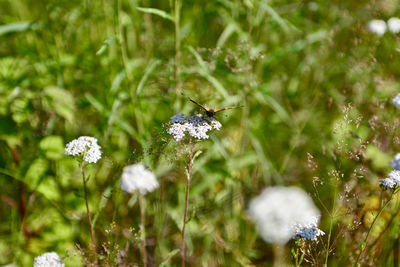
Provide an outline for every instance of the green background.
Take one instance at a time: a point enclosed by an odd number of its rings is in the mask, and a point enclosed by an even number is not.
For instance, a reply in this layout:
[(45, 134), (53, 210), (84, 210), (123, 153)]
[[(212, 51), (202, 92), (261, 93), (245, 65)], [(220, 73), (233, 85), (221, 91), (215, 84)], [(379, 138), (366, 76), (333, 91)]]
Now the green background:
[[(83, 196), (82, 181), (77, 162), (64, 154), (65, 144), (82, 135), (97, 137), (104, 153), (102, 159), (89, 167), (89, 200), (99, 247), (104, 243), (108, 249), (102, 264), (116, 265), (117, 252), (128, 248), (128, 262), (141, 264), (138, 235), (139, 211), (136, 196), (125, 195), (119, 188), (120, 172), (125, 165), (142, 162), (155, 172), (161, 188), (146, 196), (146, 227), (150, 255), (156, 266), (163, 264), (175, 266), (180, 264), (180, 232), (184, 207), (186, 151), (185, 141), (178, 145), (165, 132), (165, 123), (176, 113), (194, 114), (202, 111), (184, 96), (212, 106), (244, 105), (243, 108), (221, 112), (217, 117), (224, 127), (212, 133), (209, 140), (198, 142), (196, 147), (203, 152), (194, 162), (187, 233), (188, 263), (192, 266), (272, 266), (275, 248), (261, 239), (246, 211), (249, 200), (267, 186), (276, 185), (300, 186), (310, 194), (322, 212), (321, 229), (327, 233), (333, 221), (330, 262), (333, 267), (352, 261), (379, 206), (380, 190), (377, 183), (390, 169), (389, 161), (399, 149), (399, 112), (390, 104), (398, 89), (400, 38), (388, 31), (382, 38), (367, 31), (367, 22), (372, 19), (388, 19), (399, 14), (399, 1), (261, 1), (253, 0), (233, 1), (67, 0), (0, 0), (0, 188), (0, 264), (32, 265), (34, 257), (48, 251), (57, 251), (63, 258), (77, 243), (84, 249), (89, 248), (90, 236)], [(396, 264), (399, 252), (399, 221), (395, 218), (382, 238), (365, 255), (363, 261), (383, 266)], [(375, 238), (398, 210), (395, 202), (381, 216), (371, 235)], [(310, 246), (310, 253), (321, 267), (324, 260), (328, 234), (323, 240)], [(78, 266), (85, 256), (74, 255), (66, 259), (67, 266)], [(290, 242), (286, 249), (286, 261), (291, 262), (289, 249), (295, 242)]]

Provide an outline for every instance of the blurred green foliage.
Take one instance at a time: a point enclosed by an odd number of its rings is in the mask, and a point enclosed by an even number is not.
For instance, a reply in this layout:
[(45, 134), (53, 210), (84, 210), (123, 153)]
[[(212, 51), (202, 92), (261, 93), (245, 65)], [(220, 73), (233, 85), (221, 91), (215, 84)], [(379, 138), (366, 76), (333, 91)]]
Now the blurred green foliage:
[[(335, 240), (329, 261), (334, 267), (353, 261), (368, 223), (368, 214), (377, 210), (373, 204), (379, 194), (378, 179), (390, 170), (389, 161), (399, 148), (399, 118), (390, 100), (400, 88), (397, 80), (400, 70), (398, 35), (387, 33), (380, 38), (367, 31), (367, 21), (377, 18), (386, 20), (399, 13), (399, 2), (393, 0), (360, 2), (350, 1), (221, 0), (217, 1), (86, 0), (50, 1), (24, 0), (0, 0), (0, 104), (0, 232), (0, 264), (31, 265), (34, 257), (48, 251), (56, 251), (63, 257), (77, 244), (88, 249), (90, 239), (80, 174), (77, 162), (63, 154), (66, 143), (82, 135), (97, 137), (104, 153), (102, 160), (89, 168), (89, 199), (99, 245), (105, 243), (109, 249), (108, 261), (112, 262), (118, 250), (127, 248), (129, 261), (141, 265), (138, 239), (139, 211), (135, 196), (131, 197), (120, 192), (119, 181), (122, 166), (142, 161), (156, 173), (161, 185), (159, 190), (146, 196), (147, 235), (149, 240), (149, 255), (155, 264), (179, 265), (180, 232), (185, 198), (185, 157), (181, 147), (166, 136), (162, 125), (173, 115), (179, 113), (193, 114), (201, 111), (186, 99), (186, 95), (210, 106), (220, 107), (239, 104), (245, 108), (226, 111), (217, 116), (224, 128), (197, 146), (203, 152), (194, 164), (190, 201), (190, 220), (186, 233), (190, 266), (270, 266), (273, 261), (273, 247), (263, 242), (246, 213), (247, 201), (269, 185), (297, 185), (310, 192), (322, 212), (321, 228), (327, 233), (331, 218), (335, 222), (332, 235)], [(395, 234), (400, 222), (395, 220), (384, 244), (379, 243), (369, 254), (381, 267), (396, 263), (398, 240)], [(80, 266), (82, 255), (66, 258), (66, 266)], [(336, 198), (337, 216), (330, 217), (329, 212)], [(382, 217), (382, 226), (389, 220), (387, 215)], [(318, 244), (319, 251), (324, 254), (324, 245)], [(340, 193), (333, 195), (335, 185)]]

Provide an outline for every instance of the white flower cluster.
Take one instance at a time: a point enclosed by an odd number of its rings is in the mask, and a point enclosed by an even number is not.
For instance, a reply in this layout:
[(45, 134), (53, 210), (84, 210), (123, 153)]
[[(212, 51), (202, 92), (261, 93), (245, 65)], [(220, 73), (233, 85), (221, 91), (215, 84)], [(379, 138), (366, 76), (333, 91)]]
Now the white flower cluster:
[(77, 156), (79, 156), (83, 158), (83, 160), (89, 163), (96, 163), (101, 157), (102, 151), (101, 153), (101, 148), (97, 143), (97, 139), (92, 137), (84, 136), (82, 136), (77, 139), (75, 139), (66, 145), (65, 152), (66, 155)]
[(388, 27), (389, 29), (389, 31), (395, 34), (399, 33), (400, 31), (400, 19), (398, 18), (393, 17), (388, 20), (387, 25), (385, 21), (381, 20), (371, 20), (368, 24), (368, 29), (372, 32), (380, 36), (384, 35)]
[(388, 174), (388, 178), (382, 179), (379, 180), (379, 184), (385, 189), (387, 188), (391, 188), (393, 189), (398, 186), (400, 186), (400, 171), (398, 170), (393, 170)]
[(191, 116), (186, 119), (184, 114), (177, 114), (170, 118), (170, 126), (166, 133), (172, 135), (175, 140), (179, 141), (185, 137), (185, 132), (189, 132), (189, 135), (197, 139), (208, 139), (209, 137), (207, 134), (207, 132), (213, 129), (218, 130), (222, 127), (221, 123), (213, 117), (209, 117), (200, 115)]
[(35, 258), (34, 261), (33, 266), (36, 267), (64, 267), (65, 265), (61, 260), (59, 256), (56, 252), (47, 252)]
[(276, 186), (267, 188), (258, 196), (251, 200), (249, 207), (249, 213), (256, 223), (262, 237), (266, 242), (284, 244), (296, 235), (296, 225), (303, 226), (313, 225), (315, 222), (315, 218), (320, 218), (320, 212), (311, 199), (302, 189), (295, 187), (290, 187)]
[(390, 164), (391, 164), (392, 167), (396, 170), (400, 170), (400, 153), (397, 153), (394, 157)]
[(140, 164), (136, 164), (124, 167), (123, 172), (121, 176), (121, 189), (128, 193), (132, 193), (137, 190), (143, 195), (154, 190), (159, 187), (159, 184), (154, 173), (146, 169), (145, 165), (138, 163)]
[(398, 94), (393, 98), (392, 102), (393, 104), (396, 108), (400, 108), (400, 94)]
[(326, 235), (323, 231), (318, 228), (319, 217), (315, 217), (309, 223), (305, 225), (297, 224), (294, 227), (295, 234), (294, 238), (296, 239), (300, 239), (301, 238), (305, 240), (310, 240), (314, 241), (318, 239), (316, 238), (319, 236)]

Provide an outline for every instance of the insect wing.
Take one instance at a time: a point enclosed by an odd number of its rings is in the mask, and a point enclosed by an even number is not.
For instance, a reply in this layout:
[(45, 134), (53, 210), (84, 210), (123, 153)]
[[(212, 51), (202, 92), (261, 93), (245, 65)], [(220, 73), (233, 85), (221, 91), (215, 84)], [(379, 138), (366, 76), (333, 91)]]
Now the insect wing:
[(191, 102), (192, 102), (204, 109), (205, 111), (209, 111), (209, 108), (203, 105), (198, 103), (192, 99), (190, 98), (189, 98)]
[(230, 109), (239, 108), (243, 106), (234, 106), (232, 107), (218, 108), (214, 109), (214, 112), (218, 112)]

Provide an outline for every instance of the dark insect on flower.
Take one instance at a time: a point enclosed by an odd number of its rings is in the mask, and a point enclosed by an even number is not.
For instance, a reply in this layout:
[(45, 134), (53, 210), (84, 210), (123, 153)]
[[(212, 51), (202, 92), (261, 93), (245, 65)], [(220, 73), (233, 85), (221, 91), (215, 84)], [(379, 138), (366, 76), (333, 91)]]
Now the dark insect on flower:
[(190, 98), (189, 99), (190, 101), (199, 106), (205, 111), (208, 117), (214, 117), (216, 113), (222, 111), (230, 109), (239, 108), (244, 107), (242, 106), (237, 106), (221, 108), (216, 108), (208, 107), (205, 105), (199, 103)]

